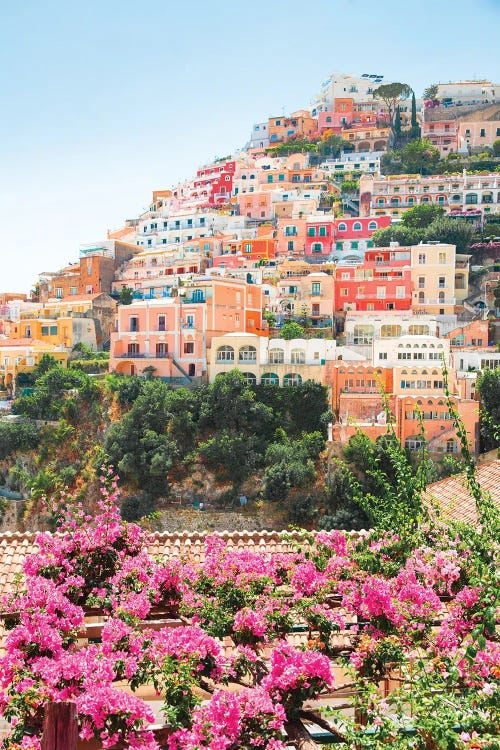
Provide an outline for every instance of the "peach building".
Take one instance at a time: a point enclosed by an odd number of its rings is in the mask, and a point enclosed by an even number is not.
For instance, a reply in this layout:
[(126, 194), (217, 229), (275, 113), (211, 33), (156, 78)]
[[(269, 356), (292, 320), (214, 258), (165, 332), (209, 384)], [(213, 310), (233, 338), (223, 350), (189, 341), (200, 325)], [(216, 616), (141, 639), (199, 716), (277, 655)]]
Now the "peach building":
[(500, 139), (500, 121), (497, 119), (494, 120), (464, 121), (459, 122), (457, 131), (458, 147), (461, 150), (468, 150), (476, 153), (492, 147), (494, 142)]
[(413, 288), (413, 294), (412, 307), (414, 312), (423, 312), (431, 314), (448, 315), (453, 313), (456, 302), (455, 291), (455, 253), (456, 249), (454, 245), (435, 243), (427, 243), (410, 247), (411, 255), (411, 273)]
[(153, 368), (153, 374), (174, 383), (181, 382), (198, 381), (206, 373), (207, 365), (206, 349), (214, 336), (236, 331), (266, 335), (261, 323), (262, 313), (262, 291), (260, 287), (235, 279), (206, 277), (177, 289), (177, 295), (163, 299), (141, 300), (118, 308), (117, 329), (111, 336), (110, 370), (127, 374), (142, 374), (146, 368)]
[(270, 147), (275, 143), (287, 141), (291, 138), (296, 138), (300, 139), (307, 138), (317, 133), (317, 121), (308, 110), (300, 110), (295, 112), (291, 113), (289, 117), (282, 116), (269, 118), (268, 123), (268, 134)]

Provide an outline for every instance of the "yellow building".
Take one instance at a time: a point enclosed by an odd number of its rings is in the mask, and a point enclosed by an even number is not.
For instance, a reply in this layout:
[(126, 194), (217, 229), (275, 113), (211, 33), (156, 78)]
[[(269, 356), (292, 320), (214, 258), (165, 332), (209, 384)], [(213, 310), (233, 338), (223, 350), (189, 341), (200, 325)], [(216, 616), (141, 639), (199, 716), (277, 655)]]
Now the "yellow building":
[(31, 372), (44, 354), (51, 354), (61, 366), (67, 366), (68, 353), (62, 347), (54, 346), (47, 342), (35, 339), (9, 338), (0, 340), (0, 390), (5, 390), (11, 396), (15, 389), (16, 376), (19, 372)]
[(28, 313), (22, 316), (20, 320), (12, 325), (10, 331), (10, 337), (16, 339), (34, 339), (53, 346), (62, 346), (70, 351), (77, 343), (83, 343), (96, 350), (96, 328), (94, 318), (65, 316), (55, 317), (48, 317), (47, 310), (43, 310), (43, 317), (37, 317), (37, 313)]
[(455, 286), (456, 264), (456, 249), (454, 245), (440, 243), (436, 242), (411, 246), (411, 274), (413, 286), (413, 293), (412, 308), (414, 312), (444, 315), (453, 314), (456, 301)]

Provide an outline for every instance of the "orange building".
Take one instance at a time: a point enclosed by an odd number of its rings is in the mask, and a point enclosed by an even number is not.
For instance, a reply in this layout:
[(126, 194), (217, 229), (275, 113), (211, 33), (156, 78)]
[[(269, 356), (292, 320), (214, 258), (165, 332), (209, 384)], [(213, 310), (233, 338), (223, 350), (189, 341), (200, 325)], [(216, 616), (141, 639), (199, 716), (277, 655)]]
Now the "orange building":
[(306, 110), (300, 110), (292, 113), (289, 117), (275, 117), (269, 118), (268, 124), (269, 138), (270, 146), (282, 142), (286, 142), (292, 138), (301, 139), (310, 137), (317, 133), (317, 120), (311, 116), (310, 112)]
[(235, 240), (233, 239), (228, 239), (223, 242), (222, 249), (222, 255), (240, 255), (246, 260), (254, 260), (252, 261), (275, 259), (276, 239), (268, 237), (258, 237), (260, 238)]

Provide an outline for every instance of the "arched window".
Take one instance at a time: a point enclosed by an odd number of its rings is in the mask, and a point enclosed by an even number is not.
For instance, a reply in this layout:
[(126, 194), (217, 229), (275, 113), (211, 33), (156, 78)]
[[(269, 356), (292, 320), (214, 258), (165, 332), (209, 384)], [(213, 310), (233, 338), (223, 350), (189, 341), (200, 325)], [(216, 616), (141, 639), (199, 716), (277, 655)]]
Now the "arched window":
[(272, 364), (280, 364), (284, 363), (284, 350), (281, 348), (272, 348), (269, 353), (269, 362)]
[(316, 243), (312, 243), (311, 250), (314, 253), (322, 253), (323, 249), (323, 243), (319, 242), (314, 242)]
[(256, 385), (257, 380), (255, 374), (248, 372), (242, 372), (242, 376), (245, 378), (248, 385)]
[(305, 350), (297, 348), (291, 350), (291, 363), (294, 364), (305, 364)]
[(273, 373), (264, 373), (261, 378), (261, 385), (279, 386), (279, 377), (277, 374)]
[(457, 442), (455, 439), (451, 438), (447, 440), (446, 445), (446, 453), (448, 454), (452, 453), (456, 453), (458, 449), (457, 448)]
[(234, 348), (231, 346), (225, 345), (218, 348), (217, 353), (216, 361), (224, 363), (225, 362), (234, 362)]
[(445, 293), (441, 291), (441, 292), (438, 293), (438, 302), (440, 303), (444, 303), (445, 299)]
[(397, 337), (401, 335), (401, 326), (394, 324), (385, 324), (381, 326), (381, 338), (390, 338)]
[(373, 221), (370, 221), (368, 225), (368, 230), (372, 231), (377, 230), (377, 222)]
[(374, 326), (370, 324), (356, 324), (354, 327), (354, 333), (353, 344), (369, 344), (372, 342), (374, 334)]
[(301, 376), (299, 374), (291, 373), (284, 376), (284, 380), (283, 382), (284, 386), (296, 386), (301, 384), (302, 380)]
[(338, 231), (344, 232), (347, 231), (347, 226), (345, 222), (340, 222), (338, 225)]
[(238, 361), (241, 362), (256, 362), (256, 348), (251, 345), (240, 348), (239, 352)]
[(353, 227), (353, 231), (360, 231), (362, 230), (362, 226), (361, 222), (354, 222)]
[(425, 296), (423, 291), (420, 291), (418, 295), (418, 299), (419, 303), (424, 303)]

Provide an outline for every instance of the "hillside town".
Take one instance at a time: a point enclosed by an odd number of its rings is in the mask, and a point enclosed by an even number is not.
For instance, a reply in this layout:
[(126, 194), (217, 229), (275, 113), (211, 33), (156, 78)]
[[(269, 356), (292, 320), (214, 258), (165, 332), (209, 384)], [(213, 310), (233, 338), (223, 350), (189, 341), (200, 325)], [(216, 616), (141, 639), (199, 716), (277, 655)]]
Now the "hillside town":
[[(479, 373), (500, 363), (496, 286), (500, 276), (500, 86), (486, 80), (474, 80), (432, 85), (418, 100), (408, 85), (386, 83), (380, 75), (331, 73), (310, 107), (254, 124), (247, 144), (234, 154), (211, 161), (186, 182), (153, 191), (148, 210), (96, 242), (80, 245), (80, 256), (63, 269), (41, 271), (30, 296), (3, 289), (0, 298), (0, 384), (6, 409), (21, 389), (22, 374), (33, 369), (44, 354), (52, 354), (60, 364), (68, 365), (76, 345), (108, 353), (110, 372), (159, 378), (174, 387), (213, 382), (219, 373), (238, 368), (250, 384), (292, 385), (310, 380), (327, 386), (333, 415), (331, 440), (345, 443), (359, 429), (374, 439), (385, 432), (387, 400), (401, 443), (411, 450), (420, 447), (417, 414), (421, 412), (428, 449), (435, 455), (458, 453), (459, 442), (442, 397), (447, 388), (467, 429), (472, 452), (480, 452), (479, 413), (475, 384)], [(406, 211), (432, 230), (419, 240), (404, 236)], [(413, 174), (405, 171), (406, 163), (419, 165)], [(449, 222), (456, 222), (458, 245)]]
[[(424, 92), (376, 73), (332, 72), (304, 108), (249, 123), (249, 140), (231, 153), (215, 157), (184, 181), (152, 185), (142, 211), (97, 238), (85, 237), (66, 266), (50, 268), (41, 254), (30, 292), (0, 288), (0, 749), (11, 750), (319, 750), (335, 745), (351, 750), (499, 750), (500, 727), (500, 85), (480, 78), (428, 84)], [(169, 54), (169, 96), (175, 97), (175, 75), (197, 87), (188, 67), (174, 68), (176, 34), (194, 48), (196, 37), (189, 9), (180, 11), (184, 37), (176, 30), (174, 9), (158, 7), (148, 20), (147, 57), (158, 25)], [(131, 52), (114, 11), (101, 34), (121, 76)], [(198, 10), (204, 39), (214, 46), (227, 32), (215, 8)], [(103, 50), (86, 46), (83, 33), (70, 38), (86, 69)], [(204, 45), (205, 79), (227, 72), (217, 49), (217, 71)], [(133, 77), (124, 72), (126, 108), (136, 105)], [(108, 87), (109, 60), (88, 91)], [(70, 75), (80, 108), (93, 106)], [(147, 61), (156, 87), (165, 73)]]

